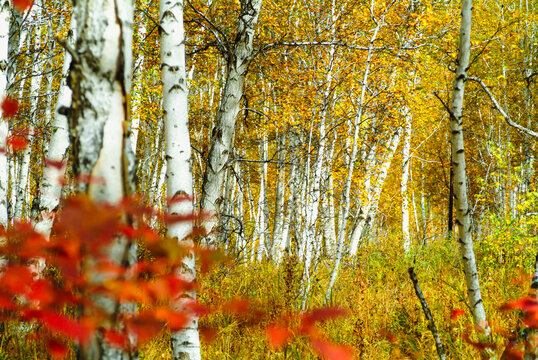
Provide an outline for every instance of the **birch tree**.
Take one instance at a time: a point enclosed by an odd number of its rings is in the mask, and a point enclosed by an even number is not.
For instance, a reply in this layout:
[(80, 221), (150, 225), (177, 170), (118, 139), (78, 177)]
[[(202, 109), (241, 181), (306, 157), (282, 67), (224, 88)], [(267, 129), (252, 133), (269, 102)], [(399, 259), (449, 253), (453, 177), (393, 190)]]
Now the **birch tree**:
[(402, 168), (401, 184), (400, 186), (402, 201), (401, 205), (402, 215), (402, 232), (405, 252), (409, 252), (411, 249), (411, 242), (409, 224), (409, 217), (408, 186), (410, 163), (411, 158), (410, 154), (411, 134), (412, 130), (411, 123), (411, 115), (409, 110), (406, 106), (404, 109), (405, 125), (404, 143), (402, 150), (402, 159), (403, 163)]
[[(193, 213), (193, 206), (192, 199), (193, 191), (191, 167), (191, 149), (188, 122), (188, 95), (185, 54), (185, 35), (183, 23), (183, 0), (160, 0), (161, 51), (162, 87), (163, 97), (163, 110), (165, 129), (165, 138), (166, 178), (167, 194), (169, 202), (168, 211), (171, 215), (188, 215)], [(192, 318), (184, 330), (173, 333), (171, 337), (173, 359), (183, 359), (196, 360), (201, 359), (197, 318)], [(176, 239), (183, 245), (192, 246), (193, 242), (189, 237), (193, 227), (192, 222), (182, 222), (168, 225), (168, 235)], [(189, 281), (194, 281), (196, 277), (195, 260), (193, 253), (183, 259), (182, 275)], [(186, 301), (195, 299), (195, 291), (188, 291), (183, 299), (177, 299), (176, 306), (181, 307)]]
[[(7, 71), (9, 59), (8, 54), (10, 27), (10, 4), (9, 0), (2, 0), (0, 3), (0, 101), (6, 98), (8, 84)], [(2, 113), (2, 109), (0, 107), (0, 226), (7, 227), (8, 221), (7, 208), (8, 194), (8, 169), (6, 147), (6, 140), (8, 133), (8, 124)]]
[(249, 63), (253, 54), (252, 44), (261, 7), (263, 0), (240, 0), (241, 8), (235, 40), (227, 55), (227, 71), (225, 84), (216, 118), (216, 123), (211, 135), (211, 144), (209, 154), (209, 160), (206, 166), (202, 187), (202, 195), (200, 205), (202, 211), (212, 213), (213, 217), (204, 220), (204, 226), (207, 237), (206, 243), (215, 244), (218, 220), (219, 206), (226, 167), (231, 149), (235, 131), (235, 125)]
[[(132, 191), (132, 159), (127, 151), (132, 150), (128, 142), (129, 132), (129, 125), (128, 121), (132, 55), (131, 49), (133, 8), (129, 0), (112, 1), (108, 0), (81, 0), (76, 2), (72, 11), (77, 23), (77, 41), (74, 49), (67, 45), (66, 49), (71, 52), (72, 60), (68, 83), (72, 91), (72, 104), (69, 111), (70, 133), (72, 148), (71, 161), (74, 174), (79, 178), (84, 177), (88, 181), (81, 181), (77, 185), (79, 192), (87, 194), (97, 202), (116, 203)], [(128, 355), (105, 344), (102, 339), (94, 336), (88, 343), (81, 348), (81, 357), (85, 359), (126, 359)], [(127, 248), (124, 241), (120, 239), (111, 247), (109, 255), (112, 260), (119, 262), (132, 260), (132, 249)], [(118, 310), (115, 302), (98, 297), (97, 302), (107, 316), (112, 316)], [(103, 280), (99, 273), (90, 273), (87, 278), (97, 284)]]
[[(65, 176), (66, 161), (66, 154), (69, 144), (69, 128), (67, 116), (71, 103), (72, 91), (67, 85), (67, 79), (72, 59), (71, 54), (65, 50), (59, 90), (53, 122), (53, 133), (50, 140), (46, 154), (47, 164), (43, 172), (43, 179), (40, 190), (41, 194), (39, 204), (39, 218), (35, 228), (46, 236), (49, 235), (54, 218), (53, 212), (59, 205), (62, 189), (62, 183), (61, 179)], [(68, 36), (66, 40), (58, 40), (67, 46), (73, 47), (75, 39), (76, 17), (71, 17)]]
[(478, 274), (473, 245), (470, 209), (468, 198), (466, 167), (463, 136), (463, 125), (462, 118), (465, 84), (468, 77), (467, 73), (469, 64), (472, 9), (472, 0), (462, 0), (461, 21), (458, 56), (450, 110), (451, 114), (450, 124), (452, 153), (452, 163), (454, 171), (454, 194), (456, 215), (457, 235), (463, 262), (469, 303), (475, 323), (481, 327), (487, 329), (486, 315), (481, 295)]
[[(365, 66), (362, 78), (360, 95), (358, 101), (358, 108), (351, 125), (353, 129), (353, 136), (351, 146), (351, 153), (348, 159), (346, 180), (341, 197), (341, 209), (339, 218), (336, 255), (328, 286), (325, 295), (324, 303), (328, 302), (330, 298), (333, 286), (336, 281), (344, 250), (344, 244), (346, 236), (347, 223), (351, 202), (350, 194), (355, 164), (357, 158), (359, 147), (358, 141), (360, 125), (363, 119), (367, 88), (370, 75), (370, 69), (374, 52), (374, 45), (381, 27), (384, 26), (385, 16), (390, 7), (389, 5), (380, 18), (376, 20), (376, 25), (369, 40)], [(371, 0), (371, 7), (375, 7), (375, 1)]]

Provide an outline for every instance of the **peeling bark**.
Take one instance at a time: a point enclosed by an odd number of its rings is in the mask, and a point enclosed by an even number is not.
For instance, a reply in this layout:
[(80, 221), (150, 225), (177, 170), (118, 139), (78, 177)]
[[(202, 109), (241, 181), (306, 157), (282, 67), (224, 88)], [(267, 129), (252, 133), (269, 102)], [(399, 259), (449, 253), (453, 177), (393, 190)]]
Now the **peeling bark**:
[(205, 242), (214, 246), (217, 239), (216, 235), (224, 177), (234, 136), (236, 120), (243, 91), (244, 83), (251, 57), (253, 52), (252, 43), (262, 3), (262, 0), (242, 0), (237, 33), (232, 49), (229, 51), (227, 69), (226, 81), (217, 115), (216, 122), (211, 135), (211, 145), (209, 155), (209, 161), (206, 166), (202, 187), (201, 210), (213, 214), (214, 216), (204, 220), (203, 226), (207, 235)]

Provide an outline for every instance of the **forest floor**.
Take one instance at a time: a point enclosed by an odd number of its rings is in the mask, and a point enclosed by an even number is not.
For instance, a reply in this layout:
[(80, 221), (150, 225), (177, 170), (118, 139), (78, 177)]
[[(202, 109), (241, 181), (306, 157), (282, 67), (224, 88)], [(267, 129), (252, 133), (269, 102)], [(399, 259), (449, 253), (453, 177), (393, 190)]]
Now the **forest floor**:
[[(490, 338), (480, 338), (480, 334), (474, 330), (471, 316), (467, 306), (466, 288), (460, 262), (459, 252), (455, 240), (442, 237), (431, 240), (429, 244), (415, 249), (409, 254), (404, 254), (399, 237), (395, 236), (362, 247), (357, 258), (344, 261), (329, 305), (345, 309), (347, 316), (325, 322), (321, 326), (325, 338), (331, 342), (351, 346), (357, 359), (436, 359), (437, 355), (433, 338), (406, 269), (413, 266), (437, 326), (448, 359), (468, 359), (491, 358), (481, 350), (482, 345), (487, 342), (499, 358), (508, 343), (523, 325), (519, 314), (514, 311), (504, 311), (499, 308), (507, 302), (527, 296), (529, 292), (537, 239), (517, 240), (506, 246), (498, 243), (498, 236), (475, 242), (475, 247), (483, 297), (492, 333)], [(275, 350), (268, 345), (265, 329), (271, 324), (278, 323), (285, 325), (286, 314), (300, 312), (302, 267), (292, 257), (278, 267), (268, 262), (257, 264), (240, 264), (233, 260), (225, 261), (201, 276), (198, 300), (218, 310), (220, 304), (240, 297), (249, 299), (249, 310), (238, 316), (217, 311), (201, 319), (203, 359), (318, 359), (305, 336), (296, 336), (281, 349)], [(44, 347), (26, 340), (20, 336), (20, 327), (8, 325), (0, 341), (0, 359), (45, 359)], [(321, 308), (333, 261), (323, 260), (313, 269), (311, 291), (308, 303), (309, 309)], [(170, 359), (169, 335), (164, 333), (141, 350), (140, 359)]]
[[(475, 244), (483, 297), (492, 333), (491, 337), (483, 338), (475, 331), (467, 302), (466, 288), (457, 245), (454, 240), (440, 238), (408, 255), (397, 244), (398, 238), (363, 247), (355, 261), (345, 261), (333, 293), (332, 305), (347, 309), (348, 316), (327, 322), (322, 325), (325, 336), (332, 342), (352, 346), (357, 359), (436, 359), (437, 355), (434, 341), (408, 273), (407, 268), (413, 265), (439, 332), (448, 359), (469, 359), (490, 358), (491, 354), (481, 351), (482, 344), (490, 344), (498, 359), (508, 343), (523, 325), (516, 311), (503, 311), (499, 308), (507, 302), (527, 296), (529, 292), (536, 247), (528, 243), (508, 249), (492, 246), (490, 241), (479, 242)], [(264, 330), (269, 324), (281, 321), (284, 314), (300, 306), (300, 282), (302, 271), (292, 260), (278, 267), (268, 263), (219, 266), (203, 278), (199, 298), (202, 303), (216, 303), (240, 297), (251, 298), (254, 315), (241, 317), (213, 314), (200, 321), (202, 328), (215, 327), (216, 331), (211, 341), (202, 341), (202, 355), (204, 359), (318, 359), (305, 337), (296, 337), (284, 348), (274, 351), (268, 345)], [(323, 296), (329, 279), (332, 261), (319, 262), (312, 278), (310, 309), (322, 307)], [(147, 348), (145, 359), (168, 358), (162, 338)]]

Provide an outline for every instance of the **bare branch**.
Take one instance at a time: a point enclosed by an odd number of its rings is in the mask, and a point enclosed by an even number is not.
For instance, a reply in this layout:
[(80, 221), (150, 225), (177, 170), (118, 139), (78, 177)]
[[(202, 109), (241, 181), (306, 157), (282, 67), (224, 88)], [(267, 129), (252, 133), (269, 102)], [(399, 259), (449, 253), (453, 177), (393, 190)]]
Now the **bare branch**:
[(501, 106), (493, 94), (488, 87), (480, 78), (476, 77), (468, 77), (468, 79), (477, 82), (483, 89), (490, 98), (494, 106), (497, 110), (504, 118), (506, 123), (511, 126), (526, 134), (538, 139), (538, 133), (534, 131), (520, 125), (516, 123), (512, 120), (510, 116)]
[(424, 313), (426, 317), (429, 322), (428, 328), (429, 328), (435, 340), (438, 355), (441, 360), (447, 360), (444, 352), (444, 348), (440, 338), (434, 321), (429, 308), (423, 294), (421, 290), (413, 267), (409, 267), (408, 271), (410, 278), (414, 286), (415, 292), (421, 304)]
[(76, 63), (80, 63), (80, 59), (78, 54), (76, 52), (69, 44), (66, 40), (59, 38), (61, 37), (56, 36), (55, 39), (71, 56), (74, 62)]

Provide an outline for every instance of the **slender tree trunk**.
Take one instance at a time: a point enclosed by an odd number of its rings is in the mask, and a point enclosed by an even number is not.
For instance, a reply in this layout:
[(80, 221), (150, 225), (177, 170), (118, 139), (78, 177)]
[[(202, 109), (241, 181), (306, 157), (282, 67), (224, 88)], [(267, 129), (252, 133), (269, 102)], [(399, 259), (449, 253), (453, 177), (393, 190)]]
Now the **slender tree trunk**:
[[(171, 0), (169, 1), (160, 1), (161, 55), (162, 82), (163, 92), (163, 109), (165, 129), (165, 157), (167, 162), (166, 179), (168, 202), (168, 213), (175, 215), (188, 215), (193, 213), (193, 207), (192, 197), (193, 191), (191, 165), (191, 145), (188, 123), (188, 94), (186, 72), (185, 49), (185, 35), (183, 23), (183, 0)], [(172, 357), (176, 360), (183, 359), (194, 360), (201, 359), (197, 317), (193, 317), (186, 328), (171, 335)], [(175, 223), (168, 226), (168, 235), (177, 239), (180, 244), (187, 246), (193, 246), (193, 241), (189, 236), (193, 228), (192, 222)], [(195, 259), (193, 253), (183, 258), (183, 267), (180, 274), (187, 280), (192, 281), (196, 279)], [(188, 291), (182, 299), (176, 299), (176, 305), (180, 310), (185, 302), (195, 299), (196, 295), (195, 291)]]
[[(67, 117), (66, 116), (70, 108), (72, 94), (71, 90), (67, 85), (67, 79), (71, 62), (71, 54), (67, 51), (65, 51), (58, 97), (57, 96), (56, 111), (54, 116), (53, 133), (49, 143), (46, 158), (47, 164), (44, 170), (40, 193), (41, 191), (38, 213), (39, 211), (39, 219), (36, 225), (36, 230), (48, 237), (54, 220), (54, 212), (58, 206), (60, 201), (62, 189), (62, 179), (64, 178), (66, 165), (65, 161), (66, 153), (69, 143), (69, 133)], [(71, 16), (71, 19), (67, 41), (68, 46), (73, 46), (75, 40), (76, 18)]]
[(277, 178), (275, 196), (275, 203), (273, 227), (273, 240), (271, 250), (271, 256), (278, 264), (284, 245), (283, 233), (284, 225), (284, 214), (285, 192), (285, 165), (282, 163), (285, 162), (285, 153), (286, 137), (284, 132), (280, 132), (277, 136), (277, 141), (278, 163), (276, 167), (277, 174)]
[(329, 147), (327, 161), (324, 166), (322, 178), (323, 178), (325, 191), (322, 192), (320, 215), (322, 222), (323, 236), (325, 243), (325, 250), (327, 255), (331, 258), (335, 258), (337, 245), (335, 219), (333, 183), (333, 179), (331, 171), (334, 148), (334, 140)]
[[(29, 181), (29, 176), (31, 151), (34, 140), (34, 126), (37, 122), (39, 97), (38, 95), (42, 78), (42, 73), (40, 61), (40, 52), (36, 50), (41, 47), (42, 39), (41, 24), (34, 24), (35, 30), (33, 37), (29, 34), (28, 39), (28, 48), (33, 47), (34, 51), (31, 61), (32, 61), (29, 97), (31, 100), (30, 112), (29, 116), (31, 120), (27, 128), (27, 138), (29, 142), (23, 152), (21, 164), (19, 170), (18, 181), (14, 190), (16, 193), (13, 216), (16, 219), (21, 219), (24, 215), (28, 215), (27, 211), (29, 207), (27, 201), (27, 188)], [(30, 11), (29, 16), (37, 19), (41, 18), (41, 0), (36, 0)], [(21, 85), (21, 94), (24, 90)]]
[(472, 6), (472, 0), (462, 0), (462, 16), (457, 64), (452, 96), (450, 129), (452, 136), (452, 163), (454, 170), (454, 193), (456, 214), (457, 236), (462, 256), (470, 306), (475, 323), (481, 327), (487, 329), (486, 315), (481, 295), (478, 274), (473, 247), (470, 211), (468, 200), (466, 166), (464, 148), (462, 118), (465, 83), (467, 79), (467, 69), (469, 65)]
[(366, 204), (361, 210), (356, 227), (353, 231), (351, 238), (350, 250), (350, 254), (356, 255), (360, 241), (365, 232), (375, 219), (382, 189), (390, 167), (393, 158), (399, 143), (401, 136), (402, 129), (399, 128), (390, 139), (387, 154), (383, 155), (386, 157), (381, 162), (373, 176), (373, 185)]
[(410, 111), (406, 106), (404, 110), (405, 124), (405, 129), (404, 142), (402, 152), (402, 159), (403, 163), (402, 167), (401, 188), (401, 192), (402, 202), (401, 206), (402, 212), (402, 233), (404, 244), (404, 248), (405, 252), (409, 252), (411, 249), (411, 242), (409, 220), (408, 188), (410, 161), (411, 160), (410, 156), (411, 134), (412, 130), (411, 123), (411, 116)]
[(264, 162), (261, 166), (262, 170), (260, 180), (260, 186), (258, 204), (258, 219), (256, 224), (258, 237), (259, 238), (256, 260), (260, 263), (263, 259), (263, 255), (266, 251), (267, 246), (266, 242), (268, 238), (266, 237), (267, 231), (267, 227), (266, 220), (267, 222), (266, 209), (266, 192), (267, 170), (267, 165), (266, 161), (267, 157), (268, 146), (266, 137), (264, 135), (263, 139), (263, 143), (261, 146), (261, 157)]
[[(9, 52), (8, 52), (10, 32), (10, 0), (1, 0), (0, 3), (0, 102), (7, 96), (8, 82), (8, 78), (7, 74), (9, 61)], [(7, 229), (8, 221), (8, 215), (7, 211), (8, 199), (8, 168), (6, 142), (9, 130), (7, 121), (3, 116), (1, 108), (0, 109), (0, 225)]]
[(206, 167), (202, 188), (201, 210), (216, 215), (203, 221), (203, 225), (207, 236), (206, 242), (211, 245), (215, 244), (218, 220), (219, 206), (224, 178), (225, 169), (231, 151), (235, 130), (235, 125), (241, 98), (243, 94), (243, 88), (249, 62), (253, 52), (252, 43), (262, 3), (262, 0), (241, 0), (241, 8), (236, 39), (233, 48), (229, 51), (226, 80), (215, 124), (211, 136), (211, 145), (209, 153), (209, 161)]
[[(351, 148), (351, 154), (348, 159), (346, 180), (341, 198), (342, 204), (341, 211), (339, 215), (339, 223), (337, 241), (337, 248), (335, 260), (327, 289), (325, 294), (324, 305), (330, 300), (332, 289), (337, 278), (344, 250), (344, 244), (346, 236), (347, 223), (351, 201), (350, 196), (355, 163), (357, 158), (358, 149), (359, 131), (364, 112), (364, 106), (368, 84), (372, 59), (374, 52), (374, 44), (377, 38), (379, 31), (384, 24), (384, 15), (378, 21), (369, 40), (368, 52), (367, 54), (365, 68), (361, 85), (361, 92), (358, 104), (358, 109), (352, 125), (353, 129), (353, 136)], [(374, 5), (373, 0), (372, 1), (372, 8)], [(351, 131), (351, 125), (349, 130)]]

